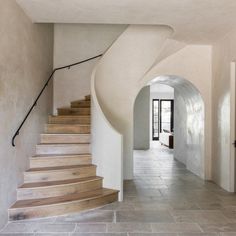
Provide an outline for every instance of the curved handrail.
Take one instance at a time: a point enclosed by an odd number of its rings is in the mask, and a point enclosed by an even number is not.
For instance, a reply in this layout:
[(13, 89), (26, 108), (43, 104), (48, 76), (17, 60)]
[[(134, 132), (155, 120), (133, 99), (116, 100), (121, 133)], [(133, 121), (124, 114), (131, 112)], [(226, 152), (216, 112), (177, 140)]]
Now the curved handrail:
[(28, 117), (33, 109), (37, 104), (38, 101), (45, 89), (48, 85), (48, 84), (53, 77), (54, 73), (59, 70), (66, 69), (66, 68), (69, 69), (72, 67), (86, 62), (97, 58), (102, 56), (104, 54), (99, 54), (99, 55), (83, 60), (76, 63), (70, 64), (66, 66), (60, 67), (53, 69), (53, 70), (50, 76), (46, 82), (38, 95), (33, 104), (30, 108), (25, 117), (20, 125), (12, 138), (12, 146), (15, 147), (15, 139), (17, 135), (19, 135), (21, 129)]

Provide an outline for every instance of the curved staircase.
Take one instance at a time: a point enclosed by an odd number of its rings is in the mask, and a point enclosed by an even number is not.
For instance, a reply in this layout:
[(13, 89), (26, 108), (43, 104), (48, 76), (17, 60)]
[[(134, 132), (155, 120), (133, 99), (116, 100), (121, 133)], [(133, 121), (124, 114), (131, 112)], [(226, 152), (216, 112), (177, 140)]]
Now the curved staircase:
[(9, 210), (9, 220), (18, 220), (61, 215), (90, 209), (104, 205), (118, 200), (118, 191), (104, 188), (102, 186), (103, 178), (96, 176), (96, 166), (92, 164), (92, 158), (90, 152), (90, 96), (86, 96), (84, 100), (72, 102), (70, 108), (58, 108), (58, 116), (49, 116), (49, 122), (45, 128), (45, 133), (40, 136), (41, 143), (36, 146), (36, 155), (30, 158), (30, 169), (24, 172), (24, 184), (17, 189), (17, 201)]

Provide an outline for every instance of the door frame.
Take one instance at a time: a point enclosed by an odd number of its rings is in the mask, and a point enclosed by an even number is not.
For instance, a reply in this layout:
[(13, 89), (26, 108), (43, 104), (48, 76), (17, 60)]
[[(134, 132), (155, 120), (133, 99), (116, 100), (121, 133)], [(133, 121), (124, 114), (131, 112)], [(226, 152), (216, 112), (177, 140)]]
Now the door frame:
[(159, 104), (159, 114), (160, 112), (159, 119), (159, 133), (161, 132), (162, 128), (162, 111), (161, 113), (162, 105), (162, 101), (170, 101), (171, 103), (171, 116), (170, 120), (171, 128), (170, 132), (173, 132), (174, 126), (174, 99), (160, 99)]
[(234, 145), (234, 143), (236, 139), (236, 80), (236, 62), (232, 61), (230, 65), (230, 112), (230, 163), (229, 161), (230, 167), (229, 166), (230, 176), (230, 192), (235, 192), (236, 190), (236, 173), (235, 175), (236, 169), (236, 160), (235, 162), (236, 154), (236, 148)]

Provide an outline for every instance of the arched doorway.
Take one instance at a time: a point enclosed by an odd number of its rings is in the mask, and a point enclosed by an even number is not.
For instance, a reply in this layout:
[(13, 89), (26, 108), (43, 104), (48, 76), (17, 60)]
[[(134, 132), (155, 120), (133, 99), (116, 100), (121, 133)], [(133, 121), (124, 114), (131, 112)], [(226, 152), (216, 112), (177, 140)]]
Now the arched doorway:
[[(173, 135), (174, 143), (174, 158), (184, 164), (188, 170), (205, 180), (205, 124), (204, 120), (205, 115), (204, 102), (200, 93), (192, 83), (185, 79), (177, 76), (159, 76), (149, 82), (147, 86), (153, 86), (155, 83), (158, 87), (158, 84), (167, 85), (174, 89), (174, 107), (173, 130), (170, 129)], [(141, 90), (136, 98), (136, 101), (134, 107), (134, 112), (137, 105), (137, 101), (141, 99), (139, 98), (144, 95), (145, 90), (147, 94), (148, 87), (146, 87)], [(137, 116), (134, 115), (134, 149), (135, 147), (136, 139), (135, 135), (137, 135), (137, 124), (135, 127)], [(143, 112), (143, 116), (145, 116), (145, 112)], [(164, 132), (161, 129), (160, 132)], [(151, 106), (148, 108), (151, 109)]]

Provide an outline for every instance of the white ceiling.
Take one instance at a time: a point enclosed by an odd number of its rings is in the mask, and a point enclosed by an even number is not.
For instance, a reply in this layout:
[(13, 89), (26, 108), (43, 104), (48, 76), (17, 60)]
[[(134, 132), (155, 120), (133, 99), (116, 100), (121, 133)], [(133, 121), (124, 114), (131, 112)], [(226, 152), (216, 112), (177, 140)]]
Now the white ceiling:
[(236, 0), (16, 0), (34, 22), (43, 23), (87, 23), (110, 24), (162, 24), (171, 26), (175, 30), (174, 39), (192, 43), (211, 43), (229, 31), (236, 26)]
[(154, 83), (150, 85), (150, 92), (153, 93), (167, 93), (172, 94), (174, 93), (174, 89), (171, 87), (170, 86), (158, 83)]

